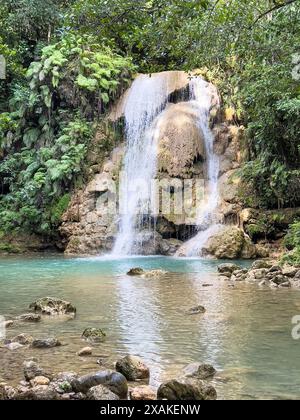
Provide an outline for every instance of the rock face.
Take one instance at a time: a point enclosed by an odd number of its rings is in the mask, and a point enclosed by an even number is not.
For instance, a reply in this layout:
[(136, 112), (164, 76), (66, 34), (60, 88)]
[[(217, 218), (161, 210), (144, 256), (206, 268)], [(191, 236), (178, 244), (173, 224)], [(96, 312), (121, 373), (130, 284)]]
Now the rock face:
[(41, 313), (45, 315), (75, 315), (76, 309), (71, 303), (58, 298), (48, 297), (43, 298), (39, 299), (31, 304), (30, 307), (31, 310)]
[(98, 385), (102, 385), (106, 387), (121, 398), (126, 398), (128, 391), (128, 387), (126, 379), (121, 373), (108, 370), (106, 371), (101, 371), (93, 374), (89, 374), (79, 378), (73, 380), (71, 384), (73, 389), (77, 392), (87, 393), (89, 389), (93, 387)]
[(216, 390), (212, 386), (208, 385), (201, 381), (190, 378), (179, 380), (171, 380), (161, 384), (158, 390), (157, 397), (158, 399), (177, 400), (216, 400), (217, 396)]
[(255, 245), (251, 243), (250, 239), (246, 236), (242, 230), (236, 227), (232, 226), (224, 226), (218, 233), (209, 238), (206, 244), (203, 249), (204, 254), (213, 256), (219, 259), (235, 259), (242, 258), (249, 259), (254, 258), (256, 254), (256, 250)]
[(134, 381), (142, 379), (148, 379), (150, 375), (149, 369), (139, 357), (130, 355), (128, 355), (123, 358), (118, 360), (116, 364), (116, 370), (125, 376), (126, 379), (130, 381)]
[(65, 249), (65, 253), (70, 255), (87, 254), (93, 255), (112, 250), (114, 240), (114, 236), (117, 231), (117, 218), (115, 205), (117, 201), (116, 196), (116, 185), (121, 167), (124, 151), (124, 147), (117, 147), (112, 151), (111, 156), (107, 158), (97, 173), (93, 175), (91, 180), (84, 189), (78, 190), (73, 196), (69, 206), (63, 217), (63, 222), (60, 228), (60, 233), (63, 239)]
[(199, 117), (196, 109), (191, 102), (182, 102), (175, 104), (170, 104), (164, 112), (160, 115), (158, 126), (160, 134), (158, 142), (159, 146), (158, 159), (159, 172), (165, 173), (171, 177), (186, 178), (193, 174), (196, 169), (195, 161), (199, 161), (198, 174), (203, 174), (204, 169), (203, 164), (205, 160), (205, 148), (203, 134), (199, 129), (198, 122)]

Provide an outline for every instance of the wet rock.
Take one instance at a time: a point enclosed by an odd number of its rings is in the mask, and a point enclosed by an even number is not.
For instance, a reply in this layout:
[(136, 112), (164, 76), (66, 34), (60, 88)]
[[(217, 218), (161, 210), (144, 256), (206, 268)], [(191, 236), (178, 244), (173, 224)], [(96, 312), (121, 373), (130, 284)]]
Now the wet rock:
[(143, 277), (148, 278), (158, 278), (167, 274), (167, 271), (161, 270), (149, 270), (151, 271), (146, 271), (143, 275)]
[(286, 282), (282, 283), (277, 287), (281, 288), (290, 288), (291, 286), (291, 285), (290, 281), (286, 281)]
[(68, 315), (75, 315), (76, 309), (71, 303), (64, 300), (58, 298), (48, 297), (44, 297), (34, 302), (30, 305), (30, 309), (36, 312), (41, 313), (45, 315), (63, 315), (67, 314)]
[(38, 363), (32, 360), (27, 360), (29, 361), (24, 361), (23, 366), (23, 370), (24, 376), (26, 381), (29, 381), (33, 379), (38, 376), (42, 376), (44, 375), (44, 371), (43, 370), (38, 364)]
[(194, 363), (187, 365), (183, 370), (183, 374), (187, 377), (193, 377), (204, 380), (210, 378), (212, 378), (216, 373), (216, 371), (214, 367), (208, 364), (205, 364)]
[[(14, 321), (12, 320), (6, 320), (8, 321), (4, 321), (4, 328), (8, 328), (14, 325)], [(0, 324), (1, 326), (1, 322)]]
[(261, 280), (264, 279), (267, 273), (267, 270), (263, 268), (259, 269), (252, 269), (250, 272), (253, 277), (257, 280)]
[(22, 346), (31, 344), (33, 341), (33, 337), (27, 334), (19, 334), (19, 335), (11, 339), (11, 343), (18, 343), (22, 345)]
[(49, 337), (51, 338), (40, 339), (36, 339), (31, 343), (32, 348), (42, 349), (58, 347), (59, 346), (61, 346), (61, 342), (57, 339), (53, 337)]
[(86, 339), (88, 341), (95, 343), (100, 343), (105, 341), (106, 335), (104, 331), (103, 333), (103, 330), (99, 328), (89, 328), (85, 329), (82, 335), (82, 338)]
[(54, 389), (46, 385), (40, 385), (32, 388), (24, 392), (17, 395), (16, 399), (19, 400), (54, 400), (58, 399), (58, 396)]
[(27, 314), (23, 314), (15, 318), (18, 321), (33, 323), (40, 322), (41, 320), (41, 316), (38, 314), (33, 313), (29, 313)]
[(199, 305), (194, 307), (193, 307), (187, 310), (187, 315), (192, 315), (203, 314), (207, 311), (206, 310), (203, 306)]
[(87, 356), (92, 355), (93, 350), (92, 349), (91, 347), (85, 347), (83, 348), (79, 351), (78, 351), (77, 355), (82, 357), (83, 356)]
[(281, 267), (277, 265), (273, 265), (269, 270), (270, 273), (277, 272), (282, 272)]
[(150, 375), (149, 369), (139, 357), (130, 355), (128, 355), (121, 359), (116, 362), (116, 370), (125, 376), (126, 379), (130, 381), (135, 381), (141, 379), (148, 379)]
[(227, 273), (231, 274), (235, 271), (237, 270), (241, 270), (241, 267), (235, 264), (229, 263), (226, 263), (218, 265), (218, 272), (223, 274)]
[(272, 278), (272, 282), (278, 285), (278, 286), (289, 281), (289, 279), (283, 275), (281, 274), (279, 274), (277, 275)]
[(141, 268), (139, 267), (134, 268), (130, 269), (127, 273), (128, 276), (142, 276), (140, 275), (144, 274), (144, 270)]
[(9, 350), (14, 351), (19, 349), (23, 347), (23, 345), (20, 345), (22, 344), (15, 342), (13, 342), (6, 345), (6, 346)]
[(0, 400), (14, 400), (16, 397), (18, 393), (18, 391), (14, 388), (5, 384), (0, 384)]
[(102, 385), (98, 385), (89, 389), (87, 393), (87, 399), (90, 400), (119, 400), (120, 398), (106, 387)]
[(87, 393), (89, 389), (95, 386), (99, 385), (103, 385), (110, 389), (113, 393), (117, 394), (121, 398), (126, 398), (128, 391), (128, 386), (126, 378), (119, 372), (115, 372), (111, 370), (102, 371), (86, 375), (72, 381), (71, 385), (74, 391), (77, 392)]
[(74, 380), (78, 379), (78, 375), (74, 372), (60, 372), (59, 374), (55, 375), (52, 381), (51, 382), (51, 387), (59, 394), (73, 393), (73, 389), (71, 384)]
[(190, 378), (186, 379), (178, 380), (171, 380), (161, 384), (158, 390), (157, 395), (157, 399), (176, 400), (216, 400), (217, 396), (216, 390), (212, 386), (208, 385), (201, 381)]
[(157, 393), (155, 389), (153, 387), (145, 385), (144, 385), (133, 388), (130, 392), (130, 399), (133, 400), (156, 400)]
[(254, 262), (253, 263), (251, 268), (254, 269), (270, 269), (272, 266), (272, 262), (264, 260), (257, 260)]
[(294, 278), (298, 272), (298, 268), (290, 266), (285, 266), (284, 268), (283, 266), (282, 273), (283, 275), (288, 277), (290, 278)]
[(49, 385), (50, 381), (49, 378), (42, 376), (37, 376), (31, 380), (30, 383), (32, 387), (39, 386)]

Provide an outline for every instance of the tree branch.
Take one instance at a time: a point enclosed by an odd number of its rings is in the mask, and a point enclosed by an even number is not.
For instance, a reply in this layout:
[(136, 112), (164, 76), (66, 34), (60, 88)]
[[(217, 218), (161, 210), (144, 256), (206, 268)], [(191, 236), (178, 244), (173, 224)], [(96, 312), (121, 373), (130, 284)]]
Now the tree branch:
[(285, 2), (280, 4), (281, 3), (277, 4), (270, 9), (264, 12), (257, 17), (251, 26), (251, 28), (261, 19), (270, 13), (272, 13), (272, 12), (280, 9), (293, 3), (297, 1), (298, 0), (285, 0)]

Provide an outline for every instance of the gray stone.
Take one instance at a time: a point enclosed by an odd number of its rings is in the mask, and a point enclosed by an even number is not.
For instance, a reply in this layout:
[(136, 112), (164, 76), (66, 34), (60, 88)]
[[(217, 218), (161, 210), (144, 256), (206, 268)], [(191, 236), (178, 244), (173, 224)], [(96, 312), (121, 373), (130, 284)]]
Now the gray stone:
[(71, 383), (72, 388), (76, 393), (80, 392), (87, 393), (89, 389), (95, 386), (100, 385), (106, 386), (112, 392), (116, 394), (121, 398), (126, 398), (128, 393), (128, 386), (126, 378), (120, 373), (110, 370), (101, 371), (83, 376), (77, 379), (74, 379)]
[(37, 300), (30, 305), (30, 309), (36, 312), (41, 313), (47, 315), (65, 315), (65, 314), (74, 316), (76, 312), (76, 308), (69, 302), (58, 298), (49, 297), (45, 297)]
[(194, 363), (187, 365), (183, 370), (183, 374), (188, 377), (195, 377), (204, 380), (210, 378), (212, 378), (216, 373), (216, 371), (214, 367), (208, 364), (205, 364)]
[(31, 380), (38, 376), (44, 376), (44, 372), (36, 362), (32, 360), (27, 360), (29, 361), (24, 361), (23, 366), (23, 371), (26, 381), (30, 381)]
[(53, 337), (49, 337), (51, 338), (41, 339), (36, 339), (31, 343), (32, 348), (40, 348), (38, 349), (52, 348), (56, 347), (61, 346), (61, 345), (60, 341)]
[(87, 399), (90, 400), (105, 400), (103, 401), (110, 400), (119, 400), (120, 398), (106, 387), (102, 385), (98, 385), (89, 389), (87, 393)]
[(169, 400), (216, 400), (217, 396), (216, 390), (211, 386), (206, 384), (200, 380), (191, 378), (181, 380), (172, 380), (165, 382), (161, 384), (158, 390), (157, 397), (160, 400), (164, 399)]
[(82, 338), (86, 339), (87, 341), (95, 343), (99, 343), (104, 342), (106, 338), (106, 334), (105, 333), (102, 329), (98, 328), (89, 328), (85, 329), (82, 335)]

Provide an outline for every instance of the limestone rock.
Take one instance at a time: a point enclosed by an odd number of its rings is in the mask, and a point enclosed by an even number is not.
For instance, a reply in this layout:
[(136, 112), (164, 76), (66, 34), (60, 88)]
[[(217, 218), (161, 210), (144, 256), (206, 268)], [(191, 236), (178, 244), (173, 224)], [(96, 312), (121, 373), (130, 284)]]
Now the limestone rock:
[(82, 335), (82, 338), (86, 339), (88, 341), (96, 343), (100, 343), (106, 340), (106, 336), (105, 332), (101, 331), (103, 330), (99, 328), (88, 328), (86, 329), (85, 329)]
[(47, 315), (63, 315), (65, 314), (70, 315), (75, 315), (76, 309), (71, 303), (64, 300), (57, 298), (49, 297), (45, 297), (39, 299), (31, 304), (30, 307), (33, 311)]
[(153, 387), (145, 385), (144, 385), (133, 388), (130, 392), (130, 399), (133, 400), (156, 400), (157, 393)]
[(118, 360), (116, 364), (116, 370), (125, 376), (126, 379), (130, 381), (134, 381), (142, 379), (148, 379), (150, 375), (149, 369), (142, 360), (136, 356), (128, 355), (123, 358)]
[(87, 393), (87, 399), (90, 400), (119, 400), (120, 398), (106, 387), (102, 385), (98, 385), (89, 389)]
[(206, 384), (198, 379), (196, 380), (192, 378), (186, 378), (188, 379), (171, 380), (164, 383), (160, 385), (157, 395), (157, 399), (176, 400), (216, 400), (217, 396), (216, 390), (211, 386)]

